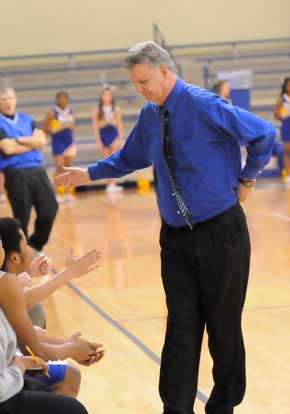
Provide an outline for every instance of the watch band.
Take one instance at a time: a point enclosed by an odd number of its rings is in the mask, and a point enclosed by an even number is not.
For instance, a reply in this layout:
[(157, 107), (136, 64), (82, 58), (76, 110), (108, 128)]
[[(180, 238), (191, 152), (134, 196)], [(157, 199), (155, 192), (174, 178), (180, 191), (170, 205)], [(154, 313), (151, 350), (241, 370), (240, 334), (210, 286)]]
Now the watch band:
[(239, 183), (240, 183), (245, 186), (249, 188), (251, 188), (255, 186), (255, 184), (256, 180), (254, 179), (250, 179), (242, 177), (239, 178)]

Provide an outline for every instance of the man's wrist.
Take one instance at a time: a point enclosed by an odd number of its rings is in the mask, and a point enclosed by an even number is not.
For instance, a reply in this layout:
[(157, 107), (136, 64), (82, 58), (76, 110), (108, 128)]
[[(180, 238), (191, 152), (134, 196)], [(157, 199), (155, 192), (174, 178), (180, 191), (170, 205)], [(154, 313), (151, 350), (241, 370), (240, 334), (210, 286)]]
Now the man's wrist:
[(22, 145), (22, 141), (21, 143), (20, 137), (16, 137), (15, 140), (15, 141), (18, 145)]
[(62, 272), (62, 276), (64, 280), (66, 283), (70, 281), (72, 278), (72, 274), (70, 270), (65, 267), (62, 271), (61, 274)]
[(251, 188), (253, 188), (255, 186), (256, 180), (254, 179), (246, 178), (244, 177), (240, 177), (239, 179), (239, 183), (240, 183), (246, 187)]

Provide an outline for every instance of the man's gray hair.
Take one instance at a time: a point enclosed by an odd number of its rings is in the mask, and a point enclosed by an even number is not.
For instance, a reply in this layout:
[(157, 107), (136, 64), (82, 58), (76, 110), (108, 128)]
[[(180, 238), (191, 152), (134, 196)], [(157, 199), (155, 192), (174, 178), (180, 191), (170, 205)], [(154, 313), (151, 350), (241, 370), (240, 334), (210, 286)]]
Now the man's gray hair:
[(146, 41), (144, 42), (138, 43), (129, 49), (127, 56), (125, 57), (124, 64), (125, 68), (129, 70), (138, 64), (143, 63), (149, 63), (155, 66), (166, 65), (170, 71), (176, 72), (176, 68), (174, 63), (167, 50), (163, 48), (155, 42), (151, 41)]
[(0, 96), (4, 96), (10, 93), (14, 94), (16, 97), (16, 93), (15, 90), (11, 87), (4, 86), (0, 87)]

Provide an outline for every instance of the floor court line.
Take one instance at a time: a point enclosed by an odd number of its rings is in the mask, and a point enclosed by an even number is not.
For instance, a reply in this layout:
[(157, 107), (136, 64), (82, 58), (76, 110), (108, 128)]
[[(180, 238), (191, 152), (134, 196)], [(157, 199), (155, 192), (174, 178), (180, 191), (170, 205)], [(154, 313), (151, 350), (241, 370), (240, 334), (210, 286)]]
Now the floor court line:
[(285, 221), (290, 222), (290, 216), (286, 215), (287, 214), (277, 213), (266, 213), (266, 215), (271, 217)]

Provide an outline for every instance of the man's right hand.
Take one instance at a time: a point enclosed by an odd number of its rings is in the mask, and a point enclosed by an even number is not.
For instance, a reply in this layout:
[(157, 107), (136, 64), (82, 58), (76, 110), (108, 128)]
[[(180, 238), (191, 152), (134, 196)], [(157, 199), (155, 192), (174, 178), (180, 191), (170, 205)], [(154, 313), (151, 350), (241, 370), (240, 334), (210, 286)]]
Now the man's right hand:
[(63, 173), (55, 177), (55, 185), (58, 186), (76, 186), (89, 183), (91, 181), (89, 175), (88, 170), (86, 169), (74, 167), (63, 167)]

